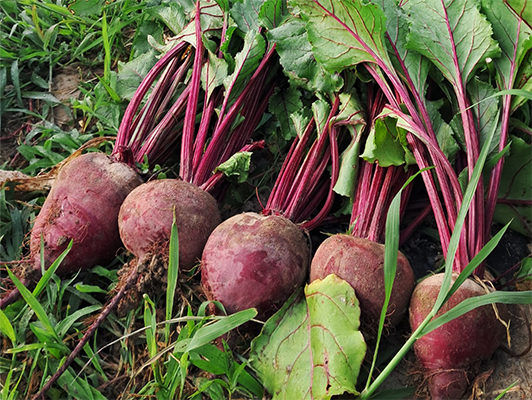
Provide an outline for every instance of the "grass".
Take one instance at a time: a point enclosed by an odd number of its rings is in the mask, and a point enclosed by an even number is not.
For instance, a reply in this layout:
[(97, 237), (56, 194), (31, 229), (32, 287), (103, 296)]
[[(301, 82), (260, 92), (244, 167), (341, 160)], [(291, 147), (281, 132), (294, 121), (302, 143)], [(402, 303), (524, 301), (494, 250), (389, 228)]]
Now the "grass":
[[(115, 135), (129, 98), (142, 77), (128, 75), (127, 65), (135, 65), (136, 60), (147, 71), (155, 61), (154, 51), (147, 41), (148, 35), (162, 44), (165, 35), (180, 27), (178, 22), (167, 18), (174, 8), (171, 2), (129, 1), (95, 1), (81, 2), (27, 0), (19, 2), (3, 2), (0, 7), (0, 106), (3, 153), (0, 161), (1, 169), (19, 171), (31, 176), (48, 171), (91, 139)], [(111, 314), (84, 348), (84, 352), (46, 395), (51, 399), (104, 399), (132, 393), (145, 398), (199, 398), (262, 397), (262, 387), (246, 368), (246, 360), (236, 352), (218, 347), (211, 342), (222, 334), (253, 317), (256, 313), (252, 310), (224, 318), (207, 316), (207, 304), (197, 297), (191, 285), (197, 283), (192, 275), (189, 281), (178, 282), (176, 255), (177, 237), (176, 231), (169, 259), (168, 294), (144, 299), (124, 316)], [(50, 268), (32, 293), (21, 286), (23, 298), (0, 313), (0, 329), (2, 333), (2, 353), (0, 357), (1, 400), (27, 398), (44, 385), (46, 377), (55, 371), (79, 340), (90, 322), (104, 306), (118, 281), (116, 270), (128, 260), (128, 254), (121, 254), (111, 265), (99, 266), (62, 280)], [(1, 190), (0, 195), (0, 258), (9, 270), (20, 268), (19, 259), (27, 252), (26, 241), (31, 223), (44, 200), (45, 192), (15, 194), (13, 190)], [(79, 83), (80, 97), (67, 99), (65, 107), (54, 94), (54, 79), (68, 70)], [(67, 109), (70, 123), (62, 125), (55, 117), (57, 109)], [(1, 272), (2, 281), (17, 278), (10, 272)], [(109, 151), (111, 144), (105, 141), (100, 150)], [(157, 165), (155, 172), (162, 173)]]
[[(31, 176), (47, 171), (92, 139), (115, 135), (128, 100), (141, 79), (130, 71), (146, 72), (156, 59), (147, 38), (162, 43), (165, 35), (178, 31), (181, 22), (167, 17), (176, 13), (172, 1), (121, 0), (108, 2), (100, 0), (78, 1), (24, 0), (0, 3), (0, 80), (1, 148), (0, 170), (19, 171)], [(48, 393), (50, 399), (95, 399), (139, 397), (163, 399), (186, 398), (195, 399), (262, 398), (263, 387), (247, 365), (248, 337), (232, 351), (225, 343), (213, 343), (219, 336), (254, 317), (254, 310), (248, 310), (226, 317), (209, 317), (206, 303), (197, 294), (198, 277), (192, 272), (187, 277), (179, 276), (176, 258), (179, 234), (174, 227), (169, 254), (167, 291), (151, 298), (146, 295), (137, 306), (123, 315), (111, 314), (85, 347), (83, 353)], [(0, 329), (3, 334), (0, 358), (1, 400), (27, 398), (45, 384), (45, 380), (64, 360), (113, 293), (119, 279), (116, 271), (131, 259), (123, 252), (110, 264), (98, 266), (61, 280), (53, 273), (60, 259), (43, 276), (33, 291), (21, 289), (24, 298), (0, 313)], [(11, 272), (24, 265), (18, 262), (27, 252), (27, 236), (33, 220), (44, 200), (45, 192), (16, 193), (12, 190), (0, 190), (0, 259)], [(54, 94), (54, 79), (66, 70), (73, 71), (79, 81), (80, 97), (68, 99), (65, 107)], [(411, 345), (409, 341), (395, 359), (385, 365), (367, 365), (368, 369), (393, 369)], [(60, 123), (53, 112), (64, 108), (69, 114), (69, 124)], [(376, 389), (369, 376), (364, 395), (367, 399)], [(0, 278), (18, 282), (12, 273), (1, 271)], [(417, 337), (431, 327), (428, 322), (416, 333)], [(101, 146), (102, 151), (109, 151), (111, 143), (106, 141)]]

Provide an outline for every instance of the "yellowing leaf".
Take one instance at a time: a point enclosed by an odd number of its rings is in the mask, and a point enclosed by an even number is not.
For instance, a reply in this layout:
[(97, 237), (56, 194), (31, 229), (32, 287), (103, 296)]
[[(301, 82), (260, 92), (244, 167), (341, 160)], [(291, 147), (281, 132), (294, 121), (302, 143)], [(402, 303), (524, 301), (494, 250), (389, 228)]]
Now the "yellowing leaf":
[(357, 394), (355, 386), (367, 346), (359, 329), (360, 307), (353, 288), (346, 282), (334, 275), (330, 275), (323, 280), (316, 280), (306, 287), (304, 293), (300, 292), (292, 296), (283, 307), (265, 325), (260, 335), (252, 341), (250, 362), (252, 367), (257, 371), (265, 387), (275, 399), (327, 399), (346, 392)]

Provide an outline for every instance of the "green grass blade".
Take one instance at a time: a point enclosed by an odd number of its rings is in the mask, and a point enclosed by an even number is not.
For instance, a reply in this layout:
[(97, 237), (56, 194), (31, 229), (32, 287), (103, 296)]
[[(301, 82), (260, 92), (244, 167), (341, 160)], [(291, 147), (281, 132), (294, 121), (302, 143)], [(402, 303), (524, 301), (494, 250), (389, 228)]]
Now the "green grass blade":
[(4, 335), (11, 340), (13, 346), (17, 345), (16, 344), (16, 334), (14, 329), (9, 319), (1, 309), (0, 312), (0, 332)]
[(519, 89), (505, 89), (507, 90), (502, 90), (492, 95), (482, 99), (480, 102), (475, 103), (462, 111), (460, 112), (465, 112), (465, 111), (475, 107), (482, 102), (485, 101), (489, 100), (496, 97), (504, 96), (508, 95), (513, 96), (523, 97), (529, 100), (532, 100), (532, 92), (531, 92), (527, 90)]
[[(169, 248), (169, 254), (167, 283), (166, 302), (166, 315), (165, 313), (166, 320), (170, 320), (172, 318), (174, 301), (178, 279), (179, 267), (179, 248), (178, 231), (175, 219), (175, 210), (174, 212), (174, 217), (171, 229), (171, 232)], [(170, 336), (170, 324), (165, 324), (165, 341), (167, 344)]]
[(442, 315), (427, 324), (421, 333), (421, 335), (427, 334), (433, 330), (454, 319), (474, 309), (485, 305), (497, 303), (508, 304), (532, 304), (532, 291), (513, 292), (503, 291), (498, 291), (466, 299)]
[(108, 27), (106, 13), (104, 12), (102, 16), (102, 33), (104, 52), (105, 53), (104, 60), (104, 80), (107, 84), (110, 82), (111, 64), (111, 52), (108, 31)]
[[(72, 239), (69, 244), (65, 250), (52, 264), (43, 274), (41, 278), (33, 291), (33, 295), (36, 297), (46, 288), (50, 280), (55, 273), (62, 262), (71, 249), (73, 244)], [(44, 244), (42, 236), (41, 239), (41, 266), (44, 266)]]
[(185, 352), (189, 352), (210, 342), (237, 327), (249, 321), (257, 315), (257, 309), (250, 308), (216, 320), (212, 323), (205, 324), (198, 330), (188, 344), (186, 348)]
[(498, 400), (502, 399), (504, 395), (518, 383), (518, 381), (516, 381), (502, 391), (494, 400)]
[(59, 322), (56, 326), (56, 330), (61, 338), (66, 334), (72, 325), (81, 318), (88, 314), (91, 314), (103, 308), (99, 305), (92, 305), (76, 311)]
[(106, 382), (110, 381), (106, 374), (103, 370), (100, 364), (99, 359), (100, 358), (96, 357), (94, 352), (89, 344), (90, 343), (86, 343), (84, 347), (84, 349), (92, 364), (99, 374), (99, 377), (103, 379)]
[(401, 196), (404, 189), (420, 174), (431, 168), (426, 168), (419, 171), (408, 179), (398, 193), (394, 197), (388, 209), (385, 230), (385, 245), (384, 268), (385, 300), (381, 312), (378, 329), (377, 338), (373, 359), (366, 385), (366, 389), (370, 386), (372, 379), (374, 369), (376, 364), (380, 342), (384, 326), (387, 311), (395, 278), (397, 267), (397, 261), (399, 248), (400, 230), (400, 218)]
[(149, 357), (154, 357), (157, 352), (156, 333), (155, 305), (154, 304), (149, 297), (145, 293), (144, 298), (144, 324), (147, 329), (145, 333)]
[(50, 320), (46, 312), (40, 303), (37, 299), (20, 281), (11, 271), (10, 269), (6, 267), (8, 273), (13, 282), (19, 291), (21, 295), (28, 304), (44, 327), (54, 338), (57, 342), (62, 343)]
[(450, 298), (452, 294), (456, 292), (461, 285), (473, 272), (487, 257), (495, 248), (511, 223), (510, 221), (493, 237), (473, 259), (457, 278), (453, 284), (446, 297), (445, 302)]
[[(454, 262), (466, 216), (469, 210), (479, 182), (489, 151), (489, 147), (492, 141), (498, 124), (493, 124), (493, 127), (488, 136), (482, 148), (472, 173), (470, 181), (467, 186), (451, 237), (447, 251), (444, 276), (441, 289), (435, 303), (433, 310), (433, 316), (439, 310), (446, 300), (448, 292), (451, 286), (451, 282)], [(498, 112), (495, 119), (498, 120), (500, 112)]]

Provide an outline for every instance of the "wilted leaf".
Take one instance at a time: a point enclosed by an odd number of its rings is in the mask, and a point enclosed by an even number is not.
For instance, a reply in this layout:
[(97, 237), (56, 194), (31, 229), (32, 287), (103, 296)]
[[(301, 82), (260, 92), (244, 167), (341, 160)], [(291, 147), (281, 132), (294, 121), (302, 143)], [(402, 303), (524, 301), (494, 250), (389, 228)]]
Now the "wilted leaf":
[(261, 333), (252, 343), (250, 361), (251, 365), (258, 373), (265, 387), (275, 399), (326, 399), (346, 392), (357, 394), (355, 386), (367, 346), (359, 330), (360, 307), (353, 288), (346, 282), (334, 275), (330, 275), (323, 280), (317, 280), (306, 286), (304, 295), (300, 292), (292, 296), (283, 307), (265, 325)]
[(361, 156), (367, 161), (372, 163), (376, 162), (382, 167), (387, 167), (393, 165), (397, 166), (405, 164), (405, 151), (401, 143), (398, 139), (396, 121), (394, 118), (386, 117), (385, 119), (376, 119), (374, 126), (368, 136), (363, 154)]
[(246, 151), (236, 153), (223, 163), (216, 168), (215, 172), (221, 171), (227, 176), (232, 176), (236, 177), (238, 183), (242, 183), (246, 181), (248, 176), (252, 152), (244, 152)]

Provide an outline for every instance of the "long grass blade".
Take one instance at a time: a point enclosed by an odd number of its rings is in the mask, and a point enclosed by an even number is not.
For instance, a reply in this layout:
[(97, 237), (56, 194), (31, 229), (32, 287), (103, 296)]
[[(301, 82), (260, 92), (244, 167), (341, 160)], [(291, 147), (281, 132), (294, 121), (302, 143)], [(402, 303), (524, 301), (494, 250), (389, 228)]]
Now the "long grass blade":
[(498, 303), (507, 304), (532, 304), (532, 291), (513, 292), (503, 291), (495, 291), (481, 296), (471, 297), (463, 301), (444, 314), (436, 318), (426, 325), (421, 334), (424, 335), (452, 320), (474, 309), (485, 305)]
[[(69, 244), (65, 250), (52, 264), (43, 274), (41, 278), (33, 291), (33, 296), (38, 297), (42, 291), (46, 288), (50, 280), (57, 270), (60, 265), (71, 249), (73, 244), (72, 239)], [(44, 246), (43, 239), (41, 236), (41, 252), (40, 250), (41, 258), (41, 266), (44, 266)]]
[(403, 191), (413, 180), (417, 176), (429, 168), (426, 168), (419, 171), (408, 179), (400, 190), (394, 197), (388, 209), (385, 230), (385, 245), (384, 268), (385, 296), (385, 300), (381, 312), (378, 329), (377, 338), (373, 359), (365, 389), (369, 387), (372, 380), (373, 372), (376, 364), (379, 346), (389, 303), (396, 273), (400, 234), (400, 219), (401, 197)]
[[(167, 280), (166, 305), (166, 310), (165, 319), (169, 320), (172, 318), (174, 301), (177, 285), (179, 269), (179, 248), (178, 231), (175, 216), (175, 209), (174, 211), (174, 217), (171, 230), (169, 249), (168, 273)], [(170, 336), (170, 324), (165, 324), (165, 341), (167, 344)]]
[(493, 237), (473, 259), (457, 278), (450, 289), (446, 297), (445, 302), (450, 298), (452, 294), (456, 292), (461, 285), (473, 272), (487, 257), (495, 248), (511, 223), (510, 221)]
[(37, 299), (25, 286), (11, 271), (10, 269), (6, 267), (8, 273), (11, 279), (17, 288), (24, 299), (35, 313), (35, 314), (46, 330), (58, 343), (62, 343), (50, 320), (46, 312), (43, 307)]
[(14, 329), (8, 318), (2, 310), (0, 310), (0, 332), (6, 337), (10, 339), (13, 345), (14, 347), (16, 343), (16, 334)]
[(189, 352), (210, 342), (237, 327), (249, 321), (257, 315), (257, 310), (252, 308), (250, 309), (246, 309), (234, 314), (230, 315), (212, 323), (207, 324), (201, 327), (192, 338), (185, 350), (185, 352)]

